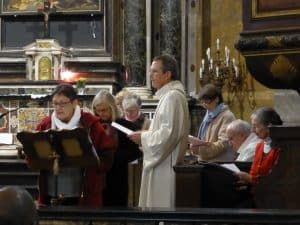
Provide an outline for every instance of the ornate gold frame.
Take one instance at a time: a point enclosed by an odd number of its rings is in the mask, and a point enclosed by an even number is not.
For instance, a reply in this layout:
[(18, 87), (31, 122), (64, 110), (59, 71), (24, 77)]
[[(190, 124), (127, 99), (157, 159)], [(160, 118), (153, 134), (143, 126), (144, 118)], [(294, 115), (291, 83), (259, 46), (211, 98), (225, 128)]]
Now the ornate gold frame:
[[(1, 2), (1, 14), (28, 14), (37, 13), (38, 9), (38, 6), (42, 6), (44, 4), (44, 0), (36, 0), (36, 2), (30, 1), (32, 2), (26, 1), (28, 2), (25, 2), (21, 0), (0, 0)], [(65, 8), (61, 7), (57, 7), (56, 11), (58, 12), (65, 13), (72, 13), (70, 14), (79, 13), (103, 13), (103, 3), (102, 5), (103, 0), (94, 0), (95, 4), (96, 5), (78, 5), (76, 0), (75, 0), (70, 3), (71, 7)], [(60, 0), (56, 0), (57, 4), (59, 4)], [(60, 5), (64, 7), (64, 4)], [(73, 8), (72, 6), (73, 3)]]
[(278, 17), (294, 15), (299, 15), (300, 13), (300, 8), (298, 9), (294, 9), (280, 10), (268, 12), (258, 12), (258, 8), (259, 0), (252, 0), (251, 3), (251, 17), (255, 19), (258, 19), (268, 17)]

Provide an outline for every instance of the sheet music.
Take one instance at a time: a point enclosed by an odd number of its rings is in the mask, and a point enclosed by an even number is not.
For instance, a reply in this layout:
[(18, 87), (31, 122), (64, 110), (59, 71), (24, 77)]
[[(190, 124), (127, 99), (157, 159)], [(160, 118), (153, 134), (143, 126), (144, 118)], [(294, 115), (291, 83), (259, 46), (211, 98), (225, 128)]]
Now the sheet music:
[(133, 131), (115, 122), (112, 122), (111, 125), (117, 129), (128, 135), (132, 133)]
[(234, 172), (240, 172), (240, 169), (233, 163), (227, 163), (225, 164), (219, 164), (222, 166)]
[(0, 144), (12, 144), (13, 142), (13, 137), (12, 133), (0, 133)]

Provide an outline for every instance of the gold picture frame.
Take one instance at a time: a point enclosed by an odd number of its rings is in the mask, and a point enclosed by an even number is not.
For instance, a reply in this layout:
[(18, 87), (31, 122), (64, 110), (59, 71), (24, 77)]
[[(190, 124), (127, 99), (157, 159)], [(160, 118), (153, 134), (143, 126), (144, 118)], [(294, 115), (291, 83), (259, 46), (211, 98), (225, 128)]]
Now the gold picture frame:
[(271, 0), (252, 0), (251, 3), (251, 16), (253, 19), (257, 19), (269, 17), (278, 17), (296, 15), (300, 15), (300, 1), (296, 0), (292, 0), (278, 1), (278, 0), (274, 2), (274, 0), (270, 1)]
[[(103, 7), (102, 0), (57, 0), (53, 3), (56, 13), (69, 13), (73, 14), (80, 13), (102, 13)], [(39, 9), (43, 8), (45, 0), (1, 0), (1, 14), (11, 14), (13, 15), (18, 14), (27, 14), (38, 13)], [(52, 0), (47, 0), (50, 1)]]

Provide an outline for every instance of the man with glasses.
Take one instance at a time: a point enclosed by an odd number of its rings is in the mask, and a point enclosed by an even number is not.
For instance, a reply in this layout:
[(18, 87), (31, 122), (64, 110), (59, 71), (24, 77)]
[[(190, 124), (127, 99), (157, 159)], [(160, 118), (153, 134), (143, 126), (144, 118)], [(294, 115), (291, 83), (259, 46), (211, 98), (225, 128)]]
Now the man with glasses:
[(150, 77), (153, 87), (157, 89), (156, 96), (160, 99), (150, 126), (149, 130), (145, 131), (134, 132), (128, 136), (136, 143), (140, 144), (143, 152), (143, 167), (139, 203), (139, 207), (175, 207), (175, 174), (173, 167), (176, 163), (182, 161), (186, 150), (189, 127), (189, 117), (188, 106), (183, 86), (179, 80), (178, 67), (176, 60), (172, 57), (168, 55), (162, 55), (154, 58), (150, 68)]
[(251, 132), (251, 127), (249, 123), (245, 121), (239, 119), (233, 121), (228, 125), (226, 129), (226, 133), (228, 138), (228, 140), (233, 149), (233, 150), (237, 152), (238, 156), (235, 161), (247, 161), (252, 162), (252, 161), (254, 157), (256, 147), (260, 140), (254, 132)]
[(37, 126), (37, 130), (40, 131), (51, 129), (73, 129), (79, 127), (86, 129), (89, 133), (90, 138), (100, 160), (99, 165), (86, 168), (83, 170), (80, 168), (61, 168), (58, 177), (57, 188), (57, 192), (53, 184), (55, 178), (52, 171), (41, 170), (39, 180), (39, 205), (49, 205), (56, 192), (59, 194), (59, 204), (64, 205), (75, 205), (79, 204), (92, 207), (102, 207), (102, 190), (104, 186), (103, 180), (104, 182), (105, 173), (111, 168), (113, 157), (112, 145), (113, 145), (111, 138), (106, 133), (99, 120), (99, 118), (87, 112), (83, 112), (78, 105), (77, 95), (76, 91), (71, 84), (66, 83), (62, 83), (57, 86), (52, 95), (52, 103), (54, 110), (52, 114), (41, 121)]

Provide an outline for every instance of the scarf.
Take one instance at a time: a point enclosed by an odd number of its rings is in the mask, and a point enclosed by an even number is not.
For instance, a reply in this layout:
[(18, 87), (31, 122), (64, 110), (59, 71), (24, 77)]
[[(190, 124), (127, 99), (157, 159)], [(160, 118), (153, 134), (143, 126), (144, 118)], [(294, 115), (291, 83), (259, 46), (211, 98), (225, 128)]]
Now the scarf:
[(207, 130), (208, 126), (215, 117), (217, 117), (222, 110), (224, 106), (224, 103), (222, 103), (218, 105), (211, 111), (209, 111), (207, 110), (203, 120), (200, 126), (198, 134), (198, 138), (201, 140), (203, 140), (204, 137)]
[(68, 123), (65, 123), (58, 119), (54, 110), (53, 114), (52, 112), (51, 118), (52, 122), (51, 129), (73, 129), (79, 126), (79, 122), (81, 117), (81, 111), (79, 106), (77, 105), (75, 109), (74, 113), (71, 119)]
[(271, 143), (272, 141), (270, 137), (266, 137), (268, 138), (264, 139), (264, 147), (263, 152), (266, 154), (270, 152), (271, 148)]

